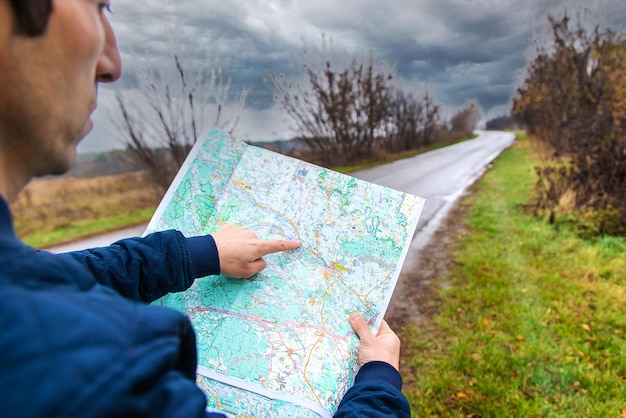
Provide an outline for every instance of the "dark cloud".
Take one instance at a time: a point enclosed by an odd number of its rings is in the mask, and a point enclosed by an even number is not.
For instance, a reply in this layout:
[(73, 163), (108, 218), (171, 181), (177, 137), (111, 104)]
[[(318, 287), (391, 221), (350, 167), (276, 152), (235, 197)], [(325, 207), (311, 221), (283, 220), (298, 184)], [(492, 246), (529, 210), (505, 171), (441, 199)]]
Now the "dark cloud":
[[(173, 52), (184, 54), (195, 67), (209, 71), (219, 66), (231, 81), (231, 93), (235, 96), (243, 89), (247, 89), (246, 113), (239, 127), (253, 140), (272, 139), (272, 135), (287, 136), (283, 114), (273, 106), (275, 90), (269, 76), (270, 69), (295, 80), (302, 77), (297, 63), (305, 47), (310, 56), (319, 55), (326, 39), (326, 54), (342, 52), (345, 57), (356, 56), (366, 57), (370, 52), (393, 67), (404, 86), (412, 87), (417, 91), (429, 90), (443, 106), (453, 109), (475, 99), (486, 116), (506, 110), (520, 79), (533, 38), (545, 37), (548, 14), (560, 14), (565, 9), (587, 15), (589, 20), (619, 31), (626, 30), (626, 8), (621, 0), (587, 0), (582, 6), (577, 2), (561, 0), (349, 0), (294, 1), (290, 0), (233, 0), (228, 2), (213, 0), (154, 0), (147, 2), (115, 0), (112, 19), (125, 64), (122, 89), (137, 88), (137, 74), (146, 65), (156, 67), (171, 59)], [(88, 142), (99, 143), (103, 134), (97, 128)], [(104, 94), (103, 101), (110, 101), (113, 94)], [(104, 118), (100, 114), (96, 119), (101, 123)]]

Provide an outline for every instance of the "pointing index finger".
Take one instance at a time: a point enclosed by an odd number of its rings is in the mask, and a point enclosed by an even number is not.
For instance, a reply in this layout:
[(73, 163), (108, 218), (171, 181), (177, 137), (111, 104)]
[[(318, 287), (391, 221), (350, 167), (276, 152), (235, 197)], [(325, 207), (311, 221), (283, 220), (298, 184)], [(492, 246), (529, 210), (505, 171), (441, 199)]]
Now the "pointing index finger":
[(294, 250), (301, 246), (300, 241), (294, 240), (272, 240), (270, 241), (263, 241), (259, 247), (260, 253), (259, 257), (269, 254), (284, 251)]

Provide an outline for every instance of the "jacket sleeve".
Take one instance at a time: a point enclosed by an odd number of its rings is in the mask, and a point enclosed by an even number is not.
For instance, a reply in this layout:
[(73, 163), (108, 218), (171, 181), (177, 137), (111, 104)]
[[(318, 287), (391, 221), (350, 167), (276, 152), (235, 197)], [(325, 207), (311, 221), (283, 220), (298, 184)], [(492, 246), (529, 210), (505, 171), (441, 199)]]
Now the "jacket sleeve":
[(151, 234), (142, 238), (131, 238), (118, 241), (110, 246), (60, 254), (59, 257), (68, 257), (80, 263), (92, 272), (97, 282), (112, 288), (122, 295), (131, 299), (151, 302), (168, 293), (188, 289), (196, 278), (220, 273), (219, 258), (215, 241), (211, 235), (186, 238), (179, 231), (170, 230)]
[(0, 404), (0, 417), (34, 418), (39, 417), (88, 418), (119, 417), (152, 418), (225, 418), (219, 414), (206, 413), (207, 397), (195, 383), (197, 362), (195, 334), (190, 320), (183, 313), (157, 306), (147, 306), (121, 297), (112, 289), (99, 284), (88, 290), (44, 282), (40, 287), (22, 286), (22, 281), (7, 284), (0, 273), (0, 294), (3, 298), (0, 309), (0, 392), (4, 395)]
[(334, 416), (336, 418), (384, 418), (389, 417), (410, 418), (410, 407), (407, 400), (401, 391), (402, 385), (401, 376), (395, 368), (386, 362), (372, 361), (363, 365), (355, 377), (355, 382), (343, 398)]

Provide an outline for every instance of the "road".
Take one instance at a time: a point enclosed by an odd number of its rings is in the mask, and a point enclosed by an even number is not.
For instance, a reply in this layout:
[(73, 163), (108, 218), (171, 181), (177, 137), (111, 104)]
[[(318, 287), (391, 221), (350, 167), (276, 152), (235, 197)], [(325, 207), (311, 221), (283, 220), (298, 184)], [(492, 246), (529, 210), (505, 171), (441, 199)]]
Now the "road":
[(52, 247), (45, 249), (51, 252), (59, 253), (98, 247), (107, 246), (116, 241), (125, 238), (137, 236), (141, 236), (148, 224), (135, 226), (118, 230), (100, 235), (95, 236), (67, 244)]
[[(416, 156), (373, 168), (352, 173), (354, 177), (420, 196), (426, 199), (424, 210), (418, 226), (418, 231), (414, 238), (411, 252), (418, 250), (427, 240), (454, 203), (476, 179), (480, 177), (494, 158), (514, 142), (514, 134), (494, 131), (477, 131), (479, 136), (475, 139)], [(141, 235), (147, 225), (142, 225), (122, 230), (69, 244), (47, 249), (53, 252), (63, 252), (108, 245), (122, 238)]]
[(514, 142), (515, 137), (513, 133), (494, 131), (475, 131), (479, 134), (477, 138), (413, 157), (350, 174), (355, 177), (425, 198), (426, 202), (414, 237), (410, 254), (426, 243), (455, 202), (484, 172), (498, 155)]

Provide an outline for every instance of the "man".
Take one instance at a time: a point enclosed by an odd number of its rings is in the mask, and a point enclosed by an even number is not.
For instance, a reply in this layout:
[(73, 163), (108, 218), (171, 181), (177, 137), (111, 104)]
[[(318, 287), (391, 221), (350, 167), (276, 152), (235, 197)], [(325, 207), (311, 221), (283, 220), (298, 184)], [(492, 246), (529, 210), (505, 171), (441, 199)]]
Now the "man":
[[(0, 0), (0, 330), (0, 393), (4, 394), (0, 407), (1, 417), (187, 417), (222, 416), (205, 411), (206, 399), (195, 383), (196, 356), (195, 335), (186, 316), (169, 309), (144, 304), (168, 293), (187, 289), (196, 278), (221, 273), (234, 278), (250, 277), (266, 267), (262, 257), (270, 253), (295, 249), (300, 243), (286, 240), (261, 241), (251, 232), (229, 224), (211, 236), (186, 238), (174, 230), (121, 241), (109, 247), (57, 255), (32, 249), (19, 241), (14, 233), (8, 204), (33, 177), (66, 172), (75, 159), (77, 143), (92, 129), (90, 115), (96, 106), (97, 83), (114, 81), (120, 77), (121, 65), (114, 34), (105, 14), (109, 0)], [(362, 367), (336, 416), (409, 416), (408, 404), (400, 391), (401, 381), (398, 369), (400, 341), (384, 322), (377, 337), (357, 314), (349, 319), (360, 339), (359, 358)]]

